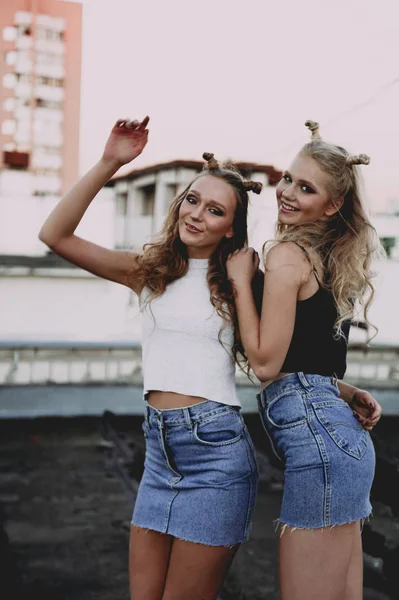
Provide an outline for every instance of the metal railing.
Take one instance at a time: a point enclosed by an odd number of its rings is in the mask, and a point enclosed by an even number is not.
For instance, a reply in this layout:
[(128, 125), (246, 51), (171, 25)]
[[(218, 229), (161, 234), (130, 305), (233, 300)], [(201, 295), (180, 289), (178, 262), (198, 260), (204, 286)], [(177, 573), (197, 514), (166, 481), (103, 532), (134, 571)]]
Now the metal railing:
[[(106, 383), (119, 384), (142, 384), (141, 359), (141, 344), (133, 341), (95, 341), (91, 342), (73, 341), (1, 340), (0, 345), (0, 385), (22, 385), (71, 384), (85, 385)], [(348, 367), (345, 379), (357, 385), (371, 386), (383, 389), (399, 389), (399, 346), (353, 344), (348, 349)], [(246, 375), (237, 370), (237, 384), (250, 385)]]
[(61, 384), (125, 383), (130, 384), (141, 381), (141, 345), (136, 342), (126, 342), (122, 341), (112, 342), (52, 341), (0, 341), (0, 385)]

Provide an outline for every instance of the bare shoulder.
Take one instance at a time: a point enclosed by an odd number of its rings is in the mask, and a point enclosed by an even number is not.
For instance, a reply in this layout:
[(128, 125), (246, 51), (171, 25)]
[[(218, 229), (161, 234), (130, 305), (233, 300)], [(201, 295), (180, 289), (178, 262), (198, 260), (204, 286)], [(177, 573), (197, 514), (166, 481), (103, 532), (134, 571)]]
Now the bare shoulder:
[(265, 263), (266, 269), (274, 269), (286, 265), (291, 265), (303, 269), (308, 262), (304, 253), (299, 247), (298, 245), (293, 242), (278, 242), (269, 249), (265, 258)]

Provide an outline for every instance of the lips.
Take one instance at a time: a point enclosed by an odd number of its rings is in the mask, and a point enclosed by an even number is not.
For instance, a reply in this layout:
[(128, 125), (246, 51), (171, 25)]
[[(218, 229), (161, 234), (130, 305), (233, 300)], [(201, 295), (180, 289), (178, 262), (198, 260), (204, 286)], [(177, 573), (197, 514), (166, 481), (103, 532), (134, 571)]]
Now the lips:
[(194, 226), (190, 224), (185, 222), (186, 229), (191, 233), (201, 233), (201, 230), (200, 230)]

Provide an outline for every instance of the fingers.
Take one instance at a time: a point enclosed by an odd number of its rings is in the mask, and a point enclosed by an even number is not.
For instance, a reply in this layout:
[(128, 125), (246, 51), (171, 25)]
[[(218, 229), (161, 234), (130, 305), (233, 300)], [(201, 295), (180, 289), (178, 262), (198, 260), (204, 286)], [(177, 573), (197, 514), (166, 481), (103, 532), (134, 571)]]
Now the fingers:
[(139, 126), (140, 131), (141, 130), (144, 130), (147, 126), (150, 119), (149, 115), (148, 117), (147, 115), (142, 121)]
[(227, 260), (231, 260), (234, 257), (239, 255), (242, 256), (248, 255), (252, 255), (252, 261), (256, 270), (259, 266), (260, 262), (259, 254), (251, 247), (242, 247), (244, 248), (237, 249), (228, 255)]
[(379, 420), (381, 417), (382, 411), (380, 406), (379, 405), (371, 408), (370, 414), (368, 418), (372, 421), (376, 419)]
[(126, 126), (126, 128), (130, 129), (134, 129), (134, 130), (139, 128), (140, 124), (141, 123), (137, 120), (133, 120), (131, 121), (127, 121)]
[(366, 431), (371, 431), (376, 424), (377, 424), (381, 417), (381, 415), (379, 415), (374, 418), (369, 418), (365, 417), (358, 413), (354, 412), (355, 417)]
[(115, 126), (121, 128), (125, 128), (140, 131), (142, 132), (145, 131), (149, 121), (149, 117), (147, 115), (141, 122), (137, 119), (133, 120), (127, 119), (118, 119)]

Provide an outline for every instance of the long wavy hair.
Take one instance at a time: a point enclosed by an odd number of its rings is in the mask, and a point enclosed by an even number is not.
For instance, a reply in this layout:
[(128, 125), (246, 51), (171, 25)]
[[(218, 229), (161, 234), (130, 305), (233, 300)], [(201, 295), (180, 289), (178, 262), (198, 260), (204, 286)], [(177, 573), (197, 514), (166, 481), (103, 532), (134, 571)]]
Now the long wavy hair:
[(188, 269), (188, 253), (186, 245), (180, 240), (178, 224), (180, 207), (193, 183), (201, 177), (210, 176), (221, 179), (230, 185), (236, 194), (237, 203), (233, 223), (233, 236), (229, 238), (223, 237), (210, 259), (207, 277), (210, 293), (210, 300), (219, 315), (226, 322), (230, 322), (234, 329), (234, 344), (232, 349), (235, 362), (243, 369), (248, 370), (248, 363), (239, 333), (238, 322), (232, 287), (227, 277), (226, 261), (229, 255), (234, 251), (243, 247), (247, 244), (247, 227), (248, 191), (260, 192), (263, 184), (256, 182), (246, 181), (232, 163), (227, 163), (220, 165), (210, 153), (204, 153), (203, 157), (207, 161), (202, 171), (171, 204), (163, 226), (157, 239), (144, 245), (142, 253), (139, 257), (140, 272), (138, 276), (141, 289), (145, 287), (150, 291), (149, 302), (162, 295), (169, 284), (185, 275)]
[(374, 259), (383, 257), (385, 254), (375, 229), (368, 218), (361, 195), (361, 175), (358, 165), (369, 163), (369, 158), (364, 154), (350, 155), (344, 148), (328, 143), (321, 139), (318, 130), (318, 124), (308, 120), (305, 125), (312, 131), (312, 139), (300, 150), (299, 155), (311, 157), (328, 175), (328, 190), (332, 203), (339, 206), (339, 201), (343, 199), (342, 207), (326, 221), (321, 221), (294, 226), (277, 223), (277, 239), (281, 241), (295, 241), (316, 251), (322, 260), (324, 275), (323, 285), (332, 292), (337, 310), (337, 317), (335, 325), (337, 335), (342, 335), (342, 323), (352, 318), (356, 307), (363, 312), (366, 323), (371, 325), (368, 319), (368, 311), (374, 297), (375, 291), (372, 282), (373, 273), (372, 266)]

